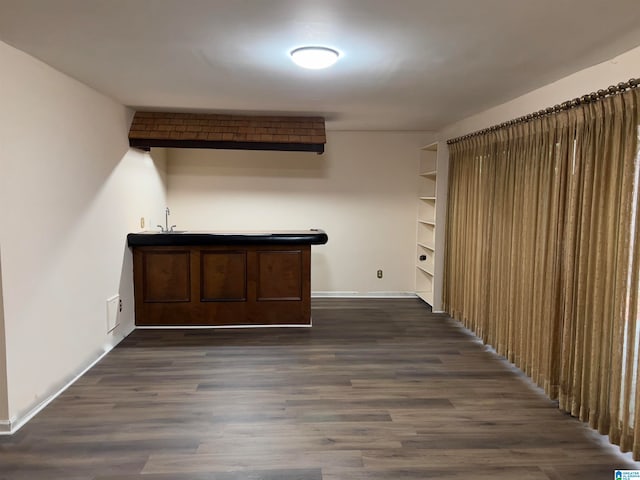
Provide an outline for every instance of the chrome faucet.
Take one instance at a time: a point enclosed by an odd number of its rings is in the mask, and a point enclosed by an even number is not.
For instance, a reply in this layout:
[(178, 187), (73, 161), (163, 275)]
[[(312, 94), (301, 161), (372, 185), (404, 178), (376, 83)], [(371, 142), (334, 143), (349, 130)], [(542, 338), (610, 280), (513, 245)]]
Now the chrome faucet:
[(169, 207), (166, 207), (165, 212), (165, 224), (164, 228), (162, 225), (156, 225), (162, 230), (160, 231), (165, 233), (169, 232), (173, 232), (176, 225), (171, 225), (171, 227), (169, 227), (169, 225), (168, 218), (170, 214), (170, 210)]

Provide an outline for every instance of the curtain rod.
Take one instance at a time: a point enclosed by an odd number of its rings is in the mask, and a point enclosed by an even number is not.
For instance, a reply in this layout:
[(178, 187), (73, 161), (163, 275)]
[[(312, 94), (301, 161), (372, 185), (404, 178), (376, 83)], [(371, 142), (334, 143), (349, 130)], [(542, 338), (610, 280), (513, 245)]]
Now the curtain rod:
[(447, 140), (448, 145), (470, 138), (481, 135), (514, 125), (527, 122), (544, 116), (571, 109), (584, 104), (592, 103), (602, 98), (618, 94), (630, 89), (637, 88), (640, 84), (640, 79), (633, 78), (625, 82), (621, 82), (616, 85), (590, 93), (539, 111), (474, 132), (451, 139)]

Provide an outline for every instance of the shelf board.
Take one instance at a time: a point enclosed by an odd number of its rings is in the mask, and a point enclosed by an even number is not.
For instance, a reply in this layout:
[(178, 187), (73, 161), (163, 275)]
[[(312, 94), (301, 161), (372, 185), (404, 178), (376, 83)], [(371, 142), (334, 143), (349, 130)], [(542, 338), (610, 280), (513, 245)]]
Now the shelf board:
[(435, 143), (432, 143), (422, 147), (421, 150), (437, 152), (438, 148), (438, 142), (433, 142)]
[(416, 268), (420, 270), (430, 276), (433, 277), (434, 275), (433, 271), (432, 271), (425, 267), (423, 267), (420, 265), (416, 265)]
[(436, 197), (434, 196), (422, 196), (421, 195), (420, 200), (431, 201), (436, 201)]
[(418, 220), (418, 222), (423, 224), (433, 226), (435, 227), (436, 225), (435, 221), (429, 220)]
[(431, 291), (416, 291), (415, 294), (431, 306), (433, 305), (433, 292)]
[(418, 242), (417, 245), (427, 250), (429, 250), (433, 252), (435, 252), (435, 250), (434, 246), (425, 244), (423, 243)]
[(427, 177), (431, 177), (435, 178), (437, 175), (437, 171), (435, 170), (431, 170), (433, 171), (428, 171), (420, 173), (420, 176)]

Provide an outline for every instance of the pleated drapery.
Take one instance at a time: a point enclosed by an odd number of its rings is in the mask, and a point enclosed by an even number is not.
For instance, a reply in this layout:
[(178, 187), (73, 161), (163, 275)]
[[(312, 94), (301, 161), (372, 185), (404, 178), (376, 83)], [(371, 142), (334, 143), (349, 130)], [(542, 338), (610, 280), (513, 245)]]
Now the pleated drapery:
[(640, 222), (638, 218), (639, 165), (638, 140), (640, 121), (638, 106), (640, 95), (636, 87), (624, 92), (451, 143), (443, 303), (446, 310), (526, 373), (553, 399), (558, 399), (560, 408), (585, 421), (640, 460), (640, 414), (636, 416), (636, 406), (640, 400), (639, 370), (640, 323), (639, 318)]

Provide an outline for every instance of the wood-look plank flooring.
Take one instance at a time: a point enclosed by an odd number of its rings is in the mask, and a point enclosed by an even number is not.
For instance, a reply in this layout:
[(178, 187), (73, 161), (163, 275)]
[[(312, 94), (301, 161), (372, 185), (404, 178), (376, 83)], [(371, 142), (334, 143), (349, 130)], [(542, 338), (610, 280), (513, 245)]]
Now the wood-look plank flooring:
[(488, 351), (456, 322), (443, 315), (434, 315), (420, 300), (314, 300), (312, 329), (174, 330), (137, 330), (14, 436), (0, 438), (0, 480), (362, 480), (366, 479), (589, 480), (613, 478), (614, 468), (640, 469), (597, 441), (597, 435), (580, 422), (564, 414), (506, 362)]

